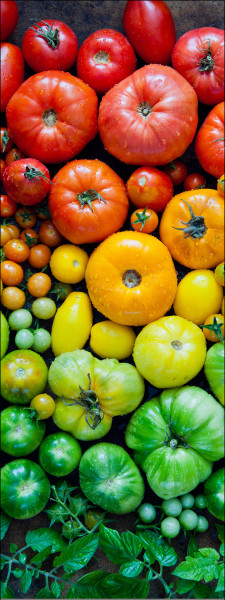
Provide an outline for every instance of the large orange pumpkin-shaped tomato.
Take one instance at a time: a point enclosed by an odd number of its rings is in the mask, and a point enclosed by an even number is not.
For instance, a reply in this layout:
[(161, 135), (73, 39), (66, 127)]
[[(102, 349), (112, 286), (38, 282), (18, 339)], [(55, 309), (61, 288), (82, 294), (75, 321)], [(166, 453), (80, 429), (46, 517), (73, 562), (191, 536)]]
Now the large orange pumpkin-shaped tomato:
[(170, 200), (165, 209), (161, 219), (159, 232), (161, 240), (168, 248), (173, 258), (183, 265), (191, 269), (209, 269), (215, 267), (224, 260), (224, 200), (215, 189), (194, 189), (196, 190), (186, 191), (176, 195)]
[(49, 197), (49, 206), (53, 222), (60, 233), (68, 240), (76, 244), (81, 244), (102, 241), (109, 235), (119, 230), (125, 221), (128, 211), (129, 203), (124, 183), (117, 173), (102, 161), (82, 159), (70, 162), (60, 169), (53, 179)]
[(90, 298), (95, 308), (108, 318), (120, 324), (138, 326), (147, 324), (166, 314), (171, 307), (177, 288), (177, 280), (175, 268), (169, 251), (156, 237), (140, 232), (123, 231), (110, 236), (96, 248), (89, 259), (86, 271), (86, 282)]

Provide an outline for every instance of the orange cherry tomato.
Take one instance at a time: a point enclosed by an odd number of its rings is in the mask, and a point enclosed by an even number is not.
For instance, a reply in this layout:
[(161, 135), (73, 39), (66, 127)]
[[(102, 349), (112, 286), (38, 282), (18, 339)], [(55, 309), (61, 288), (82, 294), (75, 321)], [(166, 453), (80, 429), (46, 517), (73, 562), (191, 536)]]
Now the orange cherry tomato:
[(17, 263), (12, 261), (6, 260), (1, 263), (1, 279), (3, 283), (4, 284), (8, 286), (16, 286), (20, 284), (22, 282), (24, 274), (22, 267)]
[(13, 216), (15, 214), (17, 207), (17, 203), (13, 200), (7, 195), (4, 194), (0, 196), (0, 211), (1, 217), (6, 218)]
[(61, 244), (63, 240), (63, 236), (61, 235), (53, 223), (49, 218), (41, 223), (38, 232), (40, 242), (50, 247), (55, 247)]
[(27, 283), (27, 288), (29, 293), (33, 296), (38, 298), (39, 297), (43, 297), (47, 295), (51, 287), (51, 279), (47, 274), (42, 272), (38, 272), (29, 277)]
[(36, 268), (41, 269), (49, 263), (51, 256), (51, 251), (49, 247), (43, 244), (38, 244), (36, 245), (30, 249), (30, 253), (28, 259), (29, 262), (32, 267)]
[(140, 208), (148, 206), (157, 212), (163, 211), (166, 205), (173, 195), (173, 185), (169, 176), (165, 173), (154, 167), (141, 167), (136, 169), (129, 178), (126, 184), (126, 188), (129, 199), (136, 207)]
[(0, 244), (2, 248), (11, 238), (11, 235), (10, 230), (9, 230), (7, 225), (1, 225), (0, 228)]
[(13, 286), (8, 286), (3, 289), (1, 296), (1, 301), (2, 305), (10, 310), (15, 310), (23, 307), (25, 303), (26, 299), (26, 297), (24, 291), (17, 287)]
[(29, 248), (31, 248), (37, 244), (38, 240), (38, 235), (36, 231), (34, 229), (30, 228), (27, 228), (23, 230), (19, 237), (22, 240), (26, 243)]
[(187, 175), (187, 168), (185, 164), (182, 161), (178, 160), (174, 160), (164, 167), (163, 170), (170, 178), (174, 186), (178, 186), (179, 185), (183, 182)]
[(6, 164), (3, 159), (0, 159), (0, 179), (2, 182), (3, 174), (4, 170), (5, 170), (7, 165)]
[(191, 173), (187, 175), (184, 181), (184, 189), (185, 191), (189, 191), (193, 189), (206, 188), (206, 181), (204, 176), (199, 173)]
[(16, 225), (9, 223), (8, 222), (7, 226), (9, 230), (11, 235), (11, 239), (18, 239), (20, 236), (20, 230)]
[(43, 393), (38, 395), (33, 398), (30, 404), (31, 407), (36, 409), (39, 415), (39, 419), (42, 420), (49, 418), (54, 412), (56, 407), (54, 399), (49, 395), (45, 393)]
[(16, 211), (15, 215), (15, 219), (19, 226), (25, 229), (34, 227), (37, 221), (37, 217), (32, 208), (31, 208), (27, 206), (22, 206)]
[(8, 151), (5, 157), (5, 162), (7, 166), (12, 162), (13, 162), (22, 158), (25, 158), (25, 154), (18, 148), (17, 147), (10, 148), (12, 149)]
[(208, 316), (204, 323), (203, 332), (207, 340), (214, 342), (223, 341), (224, 337), (224, 316), (221, 314), (213, 314)]
[(145, 233), (149, 233), (153, 232), (156, 228), (159, 222), (158, 216), (156, 212), (147, 207), (143, 208), (138, 209), (132, 213), (130, 221), (131, 223), (132, 228), (137, 231), (140, 231)]
[(23, 240), (19, 239), (11, 239), (5, 244), (4, 248), (4, 252), (7, 259), (19, 263), (23, 262), (28, 259), (30, 251), (28, 246), (27, 245)]

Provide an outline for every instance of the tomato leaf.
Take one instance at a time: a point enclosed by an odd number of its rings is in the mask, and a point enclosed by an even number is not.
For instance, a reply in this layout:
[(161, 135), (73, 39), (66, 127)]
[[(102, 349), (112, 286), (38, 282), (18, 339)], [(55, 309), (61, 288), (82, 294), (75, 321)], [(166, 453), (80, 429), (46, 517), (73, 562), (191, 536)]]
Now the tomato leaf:
[(22, 574), (23, 574), (23, 570), (19, 569), (20, 568), (15, 568), (12, 572), (13, 575), (17, 578), (21, 578)]
[(158, 534), (154, 532), (147, 530), (149, 531), (140, 531), (139, 536), (141, 539), (145, 548), (150, 550), (150, 556), (152, 555), (159, 563), (165, 566), (171, 566), (176, 564), (178, 556), (174, 549)]
[(60, 585), (56, 580), (52, 582), (51, 589), (51, 590), (54, 595), (55, 598), (59, 598), (62, 590), (64, 589), (64, 585), (62, 584)]
[(11, 520), (9, 516), (5, 513), (2, 510), (0, 513), (0, 540), (3, 540), (9, 527)]
[(81, 599), (93, 598), (93, 599), (101, 597), (101, 593), (99, 585), (100, 583), (108, 573), (100, 570), (98, 570), (83, 576), (77, 581), (75, 585), (68, 590), (66, 598), (73, 599)]
[(193, 557), (195, 552), (199, 551), (198, 550), (198, 545), (194, 536), (192, 535), (191, 534), (187, 550), (187, 555)]
[(10, 598), (14, 598), (14, 594), (10, 587), (5, 584), (7, 583), (3, 582), (0, 582), (0, 595), (1, 599), (7, 598), (12, 599)]
[(225, 539), (225, 532), (224, 525), (219, 523), (216, 523), (215, 525), (217, 530), (218, 536), (221, 542), (224, 543)]
[(41, 528), (33, 531), (28, 531), (25, 539), (27, 544), (31, 547), (33, 551), (37, 551), (40, 552), (50, 546), (52, 547), (52, 553), (62, 550), (66, 545), (66, 541), (59, 532), (53, 529), (45, 528)]
[(90, 560), (94, 554), (98, 546), (98, 536), (90, 534), (76, 540), (69, 546), (64, 549), (59, 556), (54, 559), (53, 564), (54, 568), (63, 565), (65, 572), (72, 572), (80, 569), (84, 567)]
[(126, 577), (136, 577), (142, 572), (143, 568), (143, 566), (141, 562), (137, 560), (121, 564), (120, 570), (119, 572)]
[(48, 587), (45, 587), (38, 591), (36, 595), (36, 598), (43, 598), (50, 599), (55, 597), (53, 593), (52, 593)]
[(196, 552), (195, 552), (193, 557), (187, 556), (185, 560), (176, 567), (172, 574), (177, 576), (181, 578), (196, 581), (200, 581), (204, 579), (206, 583), (210, 581), (215, 578), (217, 579), (219, 576), (219, 571), (217, 563), (218, 559), (220, 558), (218, 553), (214, 549), (208, 548), (203, 548)]
[(224, 591), (225, 589), (225, 570), (223, 565), (220, 566), (220, 571), (217, 585), (216, 590), (216, 592)]
[(46, 560), (48, 557), (52, 552), (52, 546), (49, 546), (31, 558), (30, 563), (33, 563), (38, 566), (41, 566), (44, 560)]
[(138, 556), (142, 550), (143, 546), (141, 540), (134, 534), (130, 532), (125, 532), (120, 535), (117, 531), (107, 527), (102, 524), (100, 525), (99, 542), (100, 546), (108, 558), (115, 564), (122, 564), (129, 559), (132, 560)]
[(99, 598), (126, 599), (132, 599), (147, 598), (149, 593), (149, 583), (145, 580), (138, 579), (129, 577), (130, 578), (125, 577), (121, 574), (117, 573), (110, 573), (102, 580), (101, 585), (101, 590), (102, 594)]
[(26, 570), (23, 571), (21, 578), (21, 590), (26, 594), (29, 589), (32, 582), (32, 573), (26, 569)]

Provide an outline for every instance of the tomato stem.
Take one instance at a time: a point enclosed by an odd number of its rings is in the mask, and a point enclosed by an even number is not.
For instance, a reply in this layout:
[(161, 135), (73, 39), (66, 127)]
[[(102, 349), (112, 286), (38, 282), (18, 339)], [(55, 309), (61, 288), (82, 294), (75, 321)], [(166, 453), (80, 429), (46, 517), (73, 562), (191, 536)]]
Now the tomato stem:
[(139, 286), (142, 280), (142, 278), (140, 274), (134, 269), (130, 269), (125, 271), (122, 277), (122, 282), (127, 288), (131, 288)]
[(191, 206), (184, 200), (183, 201), (188, 207), (191, 215), (191, 219), (187, 222), (181, 221), (185, 226), (186, 227), (173, 227), (174, 229), (179, 230), (184, 232), (184, 238), (191, 237), (194, 239), (198, 238), (199, 239), (204, 236), (207, 230), (203, 216), (196, 216), (193, 211)]
[(150, 217), (152, 213), (151, 213), (148, 215), (146, 215), (146, 211), (148, 210), (148, 205), (141, 213), (135, 212), (135, 214), (137, 217), (137, 218), (132, 224), (142, 223), (141, 224), (140, 230), (141, 232), (144, 227), (146, 222)]
[(152, 111), (152, 107), (149, 103), (149, 102), (144, 101), (140, 103), (137, 109), (137, 112), (146, 120), (149, 115)]
[(207, 329), (214, 332), (215, 334), (222, 343), (223, 341), (223, 337), (221, 329), (223, 327), (224, 323), (222, 322), (219, 323), (214, 315), (213, 322), (213, 323), (206, 325), (201, 325), (199, 326), (203, 329)]
[(89, 189), (89, 190), (77, 194), (77, 199), (79, 202), (82, 209), (87, 204), (92, 211), (93, 212), (92, 202), (95, 200), (99, 200), (99, 202), (101, 201), (107, 204), (107, 203), (101, 195), (93, 189)]
[(2, 138), (3, 146), (2, 151), (4, 154), (8, 141), (9, 141), (9, 137), (7, 131), (8, 130), (5, 130), (3, 135)]
[(201, 59), (199, 63), (197, 63), (200, 72), (211, 71), (213, 68), (214, 67), (214, 63), (211, 51), (211, 41), (212, 40), (208, 39), (208, 48), (204, 48), (200, 51), (206, 54), (201, 58)]
[(41, 177), (47, 181), (49, 182), (49, 180), (44, 173), (40, 170), (30, 165), (27, 165), (23, 176), (30, 180), (33, 180), (37, 178)]
[(62, 397), (65, 406), (79, 405), (83, 407), (85, 411), (85, 419), (90, 428), (94, 430), (103, 419), (104, 417), (104, 411), (100, 405), (98, 399), (97, 395), (95, 391), (91, 389), (91, 380), (90, 373), (88, 373), (89, 385), (88, 389), (84, 390), (80, 385), (79, 387), (80, 391), (80, 395), (77, 396), (77, 399), (73, 398), (66, 398), (74, 401), (68, 405), (65, 401), (64, 397)]
[(49, 46), (55, 50), (58, 46), (60, 41), (59, 38), (59, 31), (56, 27), (55, 29), (52, 28), (54, 24), (50, 25), (46, 22), (45, 21), (41, 21), (41, 22), (45, 27), (47, 29), (45, 29), (37, 23), (34, 27), (29, 28), (35, 31), (39, 36), (44, 38)]

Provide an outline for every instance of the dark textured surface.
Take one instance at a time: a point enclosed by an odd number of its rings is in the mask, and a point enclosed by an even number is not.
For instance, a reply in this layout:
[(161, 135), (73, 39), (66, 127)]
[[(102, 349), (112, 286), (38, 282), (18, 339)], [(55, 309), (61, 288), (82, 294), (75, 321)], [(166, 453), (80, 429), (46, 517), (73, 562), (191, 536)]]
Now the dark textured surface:
[[(79, 46), (88, 35), (94, 31), (104, 27), (116, 29), (123, 32), (122, 17), (126, 2), (122, 0), (101, 0), (89, 1), (85, 0), (63, 1), (47, 0), (43, 1), (25, 0), (18, 0), (19, 16), (19, 22), (15, 31), (10, 37), (8, 41), (21, 46), (23, 36), (30, 23), (31, 17), (37, 20), (49, 18), (56, 18), (65, 22), (74, 30), (77, 36)], [(224, 28), (224, 2), (220, 0), (187, 0), (183, 1), (175, 0), (168, 0), (167, 3), (172, 12), (175, 23), (177, 40), (186, 31), (196, 27), (212, 26), (220, 28)], [(20, 548), (24, 543), (24, 538), (28, 529), (34, 529), (41, 526), (48, 526), (49, 522), (46, 515), (43, 513), (28, 521), (13, 521), (5, 540), (2, 549), (7, 552), (10, 542), (17, 543)], [(98, 158), (108, 163), (126, 181), (134, 168), (123, 164), (109, 155), (103, 148), (98, 135), (95, 140), (88, 145), (79, 156), (79, 158)], [(124, 430), (130, 415), (122, 419), (115, 417), (111, 431), (103, 440), (112, 441), (119, 444), (123, 444)], [(210, 521), (210, 528), (209, 533), (198, 535), (199, 546), (211, 546), (218, 548), (214, 520), (208, 512), (207, 517)], [(99, 551), (98, 561), (92, 560), (86, 569), (78, 573), (79, 578), (82, 574), (99, 568), (112, 571), (118, 571), (118, 567), (114, 567)], [(129, 529), (134, 530), (134, 514), (116, 518), (108, 525), (121, 531)], [(183, 157), (189, 171), (197, 170), (202, 172), (194, 153), (193, 142)], [(181, 559), (185, 556), (186, 550), (185, 536), (181, 534), (173, 543)], [(159, 583), (152, 582), (149, 598), (164, 598), (163, 589)], [(199, 126), (211, 108), (199, 105)], [(42, 586), (39, 581), (32, 584), (29, 594), (29, 598), (35, 598), (37, 591)], [(159, 502), (146, 483), (146, 501)], [(17, 580), (12, 578), (11, 586), (14, 590), (16, 597), (22, 598), (23, 594), (19, 592)], [(194, 383), (206, 388), (206, 383), (202, 374)], [(206, 175), (208, 187), (216, 187), (216, 180)], [(146, 384), (146, 397), (157, 392)], [(76, 485), (78, 475), (75, 471), (75, 483), (71, 475), (69, 480)], [(26, 67), (26, 77), (34, 73)], [(38, 452), (32, 454), (33, 460), (38, 460)], [(71, 70), (72, 74), (76, 75), (76, 64)], [(51, 176), (55, 171), (55, 167), (50, 166)], [(89, 444), (83, 443), (82, 446), (83, 452)], [(144, 64), (138, 58), (138, 67)], [(202, 491), (202, 486), (199, 486), (198, 491)], [(170, 574), (166, 578), (170, 581)], [(169, 568), (164, 571), (169, 573)]]

